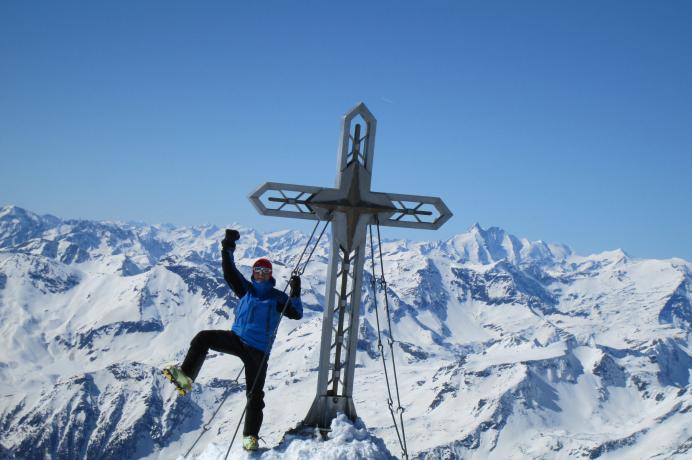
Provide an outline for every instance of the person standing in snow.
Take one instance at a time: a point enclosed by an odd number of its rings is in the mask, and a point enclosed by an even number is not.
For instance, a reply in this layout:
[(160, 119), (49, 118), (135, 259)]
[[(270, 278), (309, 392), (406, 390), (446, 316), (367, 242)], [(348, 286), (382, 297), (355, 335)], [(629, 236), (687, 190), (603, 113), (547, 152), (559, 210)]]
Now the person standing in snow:
[(301, 279), (295, 274), (290, 281), (290, 296), (274, 288), (275, 280), (272, 276), (272, 264), (267, 258), (260, 258), (254, 263), (250, 282), (241, 274), (235, 265), (233, 256), (237, 240), (240, 236), (238, 231), (226, 229), (225, 238), (221, 241), (222, 253), (222, 263), (224, 278), (239, 300), (235, 310), (235, 319), (231, 330), (205, 330), (198, 333), (193, 339), (182, 366), (168, 366), (163, 372), (178, 388), (181, 395), (189, 392), (203, 364), (209, 349), (238, 356), (245, 366), (247, 409), (243, 432), (243, 447), (247, 450), (256, 450), (258, 446), (258, 437), (263, 418), (264, 398), (264, 388), (268, 357), (274, 340), (273, 333), (281, 318), (281, 313), (292, 319), (301, 319), (303, 315), (302, 303), (300, 299)]

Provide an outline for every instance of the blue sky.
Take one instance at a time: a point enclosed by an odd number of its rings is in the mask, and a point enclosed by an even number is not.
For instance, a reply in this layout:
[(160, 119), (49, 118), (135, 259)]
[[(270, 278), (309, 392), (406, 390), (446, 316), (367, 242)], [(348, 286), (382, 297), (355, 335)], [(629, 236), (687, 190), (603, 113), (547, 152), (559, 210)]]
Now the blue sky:
[(417, 239), (444, 239), (478, 222), (484, 227), (499, 226), (518, 236), (566, 243), (582, 255), (620, 247), (636, 257), (692, 257), (692, 3), (683, 1), (407, 2), (396, 1), (116, 2), (0, 2), (0, 205), (13, 204), (62, 217), (190, 224), (240, 222), (263, 229), (311, 228), (308, 222), (259, 216), (245, 197), (265, 180), (333, 187), (340, 116), (362, 100), (378, 119), (373, 190), (442, 196), (455, 215), (438, 233), (388, 228), (384, 236)]

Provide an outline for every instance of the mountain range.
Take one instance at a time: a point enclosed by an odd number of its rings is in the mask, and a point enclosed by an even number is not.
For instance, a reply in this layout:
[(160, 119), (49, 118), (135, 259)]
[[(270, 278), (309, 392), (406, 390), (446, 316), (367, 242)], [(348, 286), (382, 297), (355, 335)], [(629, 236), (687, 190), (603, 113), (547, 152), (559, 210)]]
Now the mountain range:
[[(409, 455), (415, 459), (548, 458), (692, 458), (692, 390), (690, 385), (692, 318), (692, 264), (682, 259), (657, 260), (633, 258), (620, 249), (586, 256), (575, 254), (567, 245), (517, 238), (501, 228), (476, 226), (445, 241), (382, 240), (386, 284), (377, 283), (366, 262), (353, 399), (363, 428), (396, 456), (401, 455), (390, 412), (377, 339), (376, 304), (385, 336), (393, 338)], [(162, 365), (181, 361), (193, 336), (202, 329), (230, 329), (237, 301), (222, 278), (219, 244), (225, 228), (210, 225), (191, 227), (62, 219), (7, 205), (0, 209), (0, 372), (0, 458), (112, 459), (133, 458), (175, 458), (185, 453), (224, 396), (229, 397), (195, 452), (230, 441), (245, 401), (243, 379), (234, 381), (242, 366), (237, 358), (211, 352), (190, 395), (181, 398), (160, 374)], [(304, 319), (282, 321), (269, 363), (263, 437), (271, 447), (305, 416), (315, 394), (329, 242), (323, 238), (303, 276)], [(235, 260), (246, 277), (256, 257), (270, 257), (279, 288), (284, 286), (309, 237), (291, 229), (263, 233), (236, 223), (227, 226), (241, 231)], [(392, 330), (384, 320), (383, 289), (387, 289)]]

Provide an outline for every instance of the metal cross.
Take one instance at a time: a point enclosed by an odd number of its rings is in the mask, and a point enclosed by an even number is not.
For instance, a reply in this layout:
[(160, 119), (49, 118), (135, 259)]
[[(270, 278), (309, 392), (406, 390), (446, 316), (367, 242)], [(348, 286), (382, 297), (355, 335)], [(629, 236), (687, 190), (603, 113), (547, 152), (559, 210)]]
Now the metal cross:
[(340, 147), (338, 152), (336, 188), (329, 188), (270, 182), (264, 183), (248, 197), (259, 213), (266, 215), (307, 219), (331, 220), (332, 234), (325, 297), (317, 391), (316, 396), (303, 424), (327, 430), (338, 411), (355, 420), (356, 412), (352, 397), (356, 350), (358, 338), (362, 275), (365, 256), (367, 225), (378, 221), (380, 225), (387, 226), (437, 229), (453, 215), (439, 197), (374, 192), (370, 190), (374, 152), (376, 120), (364, 104), (360, 103), (343, 116)]

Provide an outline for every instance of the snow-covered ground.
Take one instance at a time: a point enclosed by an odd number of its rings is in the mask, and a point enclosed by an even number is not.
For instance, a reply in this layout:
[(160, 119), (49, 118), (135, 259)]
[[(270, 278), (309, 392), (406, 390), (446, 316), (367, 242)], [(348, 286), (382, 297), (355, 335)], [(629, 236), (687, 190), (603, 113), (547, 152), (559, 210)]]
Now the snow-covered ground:
[[(409, 452), (412, 458), (689, 458), (692, 454), (692, 392), (690, 388), (692, 313), (692, 264), (680, 259), (656, 260), (633, 259), (620, 250), (585, 256), (574, 254), (567, 246), (517, 238), (500, 229), (476, 226), (448, 240), (431, 242), (387, 241), (382, 246), (393, 322), (392, 329)], [(244, 403), (244, 381), (232, 382), (242, 366), (236, 358), (211, 352), (191, 395), (180, 398), (159, 372), (162, 365), (181, 360), (198, 330), (230, 327), (236, 302), (222, 278), (218, 251), (224, 228), (204, 226), (194, 228), (72, 220), (37, 215), (17, 207), (0, 208), (0, 379), (0, 458), (175, 458), (185, 453), (226, 392), (229, 399), (192, 455), (202, 458), (220, 458), (228, 446)], [(323, 241), (303, 277), (305, 316), (301, 321), (283, 320), (269, 364), (265, 416), (261, 434), (269, 448), (261, 458), (385, 458), (402, 455), (391, 420), (377, 342), (374, 296), (383, 307), (381, 287), (374, 293), (366, 266), (354, 399), (361, 423), (338, 420), (328, 442), (297, 438), (281, 443), (286, 431), (302, 421), (315, 395), (328, 245)], [(236, 257), (245, 274), (257, 256), (272, 258), (278, 283), (282, 288), (308, 237), (290, 230), (263, 234), (234, 223), (242, 234)]]
[(372, 436), (360, 419), (353, 423), (341, 413), (332, 423), (327, 439), (322, 440), (317, 432), (313, 438), (295, 438), (288, 436), (286, 440), (281, 446), (272, 449), (262, 448), (257, 452), (248, 453), (243, 450), (239, 443), (235, 444), (229, 452), (227, 446), (222, 446), (212, 443), (208, 445), (205, 451), (195, 458), (199, 460), (217, 460), (224, 459), (228, 451), (228, 457), (233, 459), (294, 460), (391, 460), (395, 458), (388, 450), (382, 440)]

